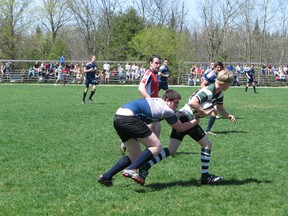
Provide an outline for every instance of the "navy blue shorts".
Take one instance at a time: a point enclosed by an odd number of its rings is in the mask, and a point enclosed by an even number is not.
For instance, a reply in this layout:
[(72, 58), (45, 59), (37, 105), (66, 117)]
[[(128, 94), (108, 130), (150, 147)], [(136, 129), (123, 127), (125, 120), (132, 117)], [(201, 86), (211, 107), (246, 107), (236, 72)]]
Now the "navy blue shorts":
[[(197, 124), (197, 125), (191, 128), (184, 132), (179, 132), (173, 128), (170, 135), (170, 138), (173, 138), (182, 141), (184, 137), (184, 136), (188, 135), (197, 142), (199, 141), (206, 135), (202, 128)], [(184, 113), (180, 112), (176, 112), (176, 115), (181, 122), (184, 123), (190, 121), (189, 119)]]
[(168, 83), (166, 82), (159, 82), (159, 92), (162, 88), (164, 91), (168, 89)]
[(95, 78), (86, 78), (85, 81), (85, 86), (88, 87), (89, 87), (89, 84), (93, 85), (97, 85), (98, 84)]
[(147, 126), (147, 124), (138, 118), (134, 116), (127, 116), (115, 115), (114, 120), (114, 127), (116, 131), (123, 143), (127, 141), (132, 138), (132, 139), (145, 138), (151, 135), (152, 133), (151, 129)]

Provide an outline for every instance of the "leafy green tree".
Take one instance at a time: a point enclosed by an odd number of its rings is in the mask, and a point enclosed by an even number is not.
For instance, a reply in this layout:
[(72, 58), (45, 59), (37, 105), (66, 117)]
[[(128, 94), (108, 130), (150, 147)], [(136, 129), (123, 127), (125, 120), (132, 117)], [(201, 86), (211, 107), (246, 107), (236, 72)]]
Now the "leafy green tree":
[(51, 49), (47, 58), (50, 60), (56, 59), (56, 60), (60, 58), (60, 56), (64, 55), (66, 59), (70, 59), (70, 55), (69, 46), (66, 42), (64, 38), (60, 38), (60, 36), (58, 36), (54, 42), (51, 47)]
[(132, 47), (128, 47), (128, 43), (132, 40), (132, 38), (136, 35), (143, 29), (144, 23), (141, 17), (138, 16), (136, 10), (132, 8), (131, 8), (126, 12), (128, 13), (121, 13), (117, 15), (113, 18), (112, 25), (112, 30), (110, 42), (108, 48), (110, 59), (121, 61), (121, 60), (125, 60), (136, 54), (134, 48)]
[(129, 43), (129, 47), (134, 49), (137, 53), (137, 58), (143, 60), (147, 60), (150, 55), (157, 54), (162, 58), (168, 58), (169, 62), (169, 66), (171, 70), (171, 74), (173, 78), (178, 78), (179, 74), (180, 66), (183, 62), (192, 56), (188, 54), (192, 48), (192, 46), (189, 42), (189, 35), (187, 31), (181, 34), (170, 28), (161, 26), (155, 26), (153, 27), (148, 27), (143, 30), (133, 38), (131, 42)]
[(19, 47), (18, 43), (20, 40), (22, 31), (26, 28), (27, 23), (23, 22), (24, 18), (25, 11), (29, 5), (31, 1), (23, 0), (0, 0), (0, 12), (2, 20), (0, 21), (2, 22), (0, 34), (1, 38), (0, 47), (1, 47), (2, 55), (1, 53), (2, 58), (11, 59), (15, 59), (17, 55)]

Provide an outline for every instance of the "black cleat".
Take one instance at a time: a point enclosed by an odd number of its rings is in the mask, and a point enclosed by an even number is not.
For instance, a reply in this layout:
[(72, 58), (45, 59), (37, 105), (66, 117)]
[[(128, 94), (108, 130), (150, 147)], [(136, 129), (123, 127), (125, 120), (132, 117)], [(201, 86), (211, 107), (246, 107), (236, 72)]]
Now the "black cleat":
[(100, 175), (97, 180), (99, 183), (104, 185), (108, 187), (112, 186), (112, 180), (108, 180), (104, 179), (103, 175)]
[(223, 181), (224, 177), (220, 176), (218, 176), (211, 174), (207, 174), (209, 175), (202, 176), (201, 179), (201, 183), (204, 184), (209, 184), (211, 185), (216, 184), (222, 181)]

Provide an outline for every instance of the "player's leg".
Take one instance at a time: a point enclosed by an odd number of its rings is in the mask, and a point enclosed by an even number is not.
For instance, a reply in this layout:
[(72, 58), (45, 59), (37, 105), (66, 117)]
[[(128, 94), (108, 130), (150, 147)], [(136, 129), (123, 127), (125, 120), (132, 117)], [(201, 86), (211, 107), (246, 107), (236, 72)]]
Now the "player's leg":
[(257, 93), (256, 88), (256, 84), (254, 80), (252, 84), (253, 86), (254, 93)]
[(93, 103), (92, 98), (96, 91), (96, 80), (92, 82), (92, 88), (89, 98), (89, 102), (92, 103)]
[(206, 135), (204, 135), (204, 137), (197, 142), (201, 145), (201, 165), (202, 169), (201, 174), (201, 183), (204, 184), (214, 184), (219, 182), (223, 180), (223, 177), (221, 176), (217, 176), (209, 173), (209, 170), (211, 158), (211, 147), (212, 145), (210, 141)]
[(148, 126), (155, 134), (158, 138), (160, 137), (161, 127), (161, 126), (160, 122), (154, 122), (148, 125)]
[(247, 93), (249, 85), (249, 81), (248, 79), (246, 85), (245, 89), (245, 93)]
[(112, 177), (117, 173), (131, 165), (131, 162), (135, 160), (139, 155), (141, 151), (140, 145), (136, 138), (139, 137), (149, 137), (152, 133), (145, 123), (135, 117), (133, 118), (129, 116), (123, 116), (115, 115), (114, 120), (114, 127), (120, 139), (124, 142), (127, 147), (129, 152), (129, 156), (125, 156), (120, 159), (109, 171), (98, 177), (98, 182), (107, 186), (112, 186)]
[[(143, 181), (143, 185), (145, 182), (145, 180), (149, 173), (149, 169), (156, 164), (165, 159), (171, 155), (174, 155), (179, 147), (185, 135), (188, 134), (192, 133), (193, 129), (192, 131), (191, 129), (186, 132), (180, 133), (176, 131), (176, 130), (172, 128), (170, 136), (170, 146), (169, 144), (168, 148), (164, 148), (160, 153), (160, 154), (155, 157), (139, 168), (139, 174)], [(176, 114), (178, 118), (182, 123), (189, 121), (189, 118), (182, 113), (180, 112), (176, 112)]]
[(175, 154), (177, 150), (181, 143), (181, 140), (173, 139), (175, 138), (170, 138), (170, 145), (166, 148), (162, 149), (160, 153), (155, 157), (150, 160), (142, 166), (139, 169), (139, 174), (141, 178), (141, 182), (139, 182), (137, 183), (143, 184), (145, 183), (145, 179), (147, 178), (149, 173), (149, 169), (158, 163), (165, 159), (171, 155)]
[[(154, 122), (148, 125), (148, 126), (155, 134), (155, 135), (159, 138), (161, 130), (161, 126), (160, 122)], [(123, 155), (125, 155), (126, 149), (126, 147), (124, 143), (121, 143), (120, 146), (120, 153)]]
[(208, 125), (206, 129), (206, 133), (209, 134), (216, 135), (215, 133), (211, 132), (211, 128), (212, 128), (215, 122), (217, 116), (217, 110), (215, 109), (216, 110), (214, 113), (214, 111), (212, 112), (208, 122)]
[(125, 156), (120, 159), (114, 166), (105, 173), (99, 176), (98, 178), (98, 182), (107, 186), (111, 186), (112, 184), (112, 180), (113, 176), (129, 166), (130, 164), (131, 166), (131, 162), (135, 160), (140, 153), (141, 151), (140, 144), (134, 139), (130, 139), (124, 143), (127, 146), (129, 154), (129, 156)]
[(85, 88), (83, 94), (82, 100), (82, 104), (86, 103), (85, 102), (86, 96), (89, 89), (89, 83), (87, 86), (85, 83)]
[[(123, 169), (122, 175), (125, 177), (131, 178), (135, 180), (136, 182), (140, 184), (144, 184), (145, 181), (144, 181), (136, 170), (142, 166), (150, 160), (155, 156), (159, 154), (162, 149), (162, 145), (161, 145), (160, 141), (154, 133), (153, 132), (150, 136), (143, 138), (138, 139), (139, 142), (143, 144), (146, 148), (129, 167), (124, 170)], [(124, 143), (127, 148), (129, 147)]]
[(85, 104), (85, 98), (86, 100), (87, 93), (89, 89), (89, 83), (90, 85), (89, 79), (85, 79), (85, 88), (82, 99), (82, 104)]

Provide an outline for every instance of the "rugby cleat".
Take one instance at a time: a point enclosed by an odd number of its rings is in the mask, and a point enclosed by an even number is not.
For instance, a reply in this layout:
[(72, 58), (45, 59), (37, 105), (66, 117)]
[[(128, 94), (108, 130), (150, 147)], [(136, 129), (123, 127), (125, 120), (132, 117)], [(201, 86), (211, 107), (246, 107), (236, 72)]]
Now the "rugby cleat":
[(211, 174), (207, 174), (209, 175), (202, 175), (201, 179), (201, 183), (204, 184), (211, 184), (209, 185), (217, 184), (225, 179), (223, 178), (225, 177), (219, 176), (218, 176)]
[(139, 175), (141, 178), (143, 183), (140, 184), (145, 184), (145, 181), (149, 173), (148, 171), (142, 168), (139, 168)]
[(125, 177), (133, 179), (135, 182), (141, 185), (144, 185), (145, 181), (145, 179), (144, 179), (138, 174), (136, 170), (132, 169), (125, 169), (122, 171), (122, 175)]
[(99, 183), (104, 185), (108, 187), (112, 186), (112, 180), (110, 180), (104, 179), (103, 175), (100, 175), (97, 180), (98, 182)]

